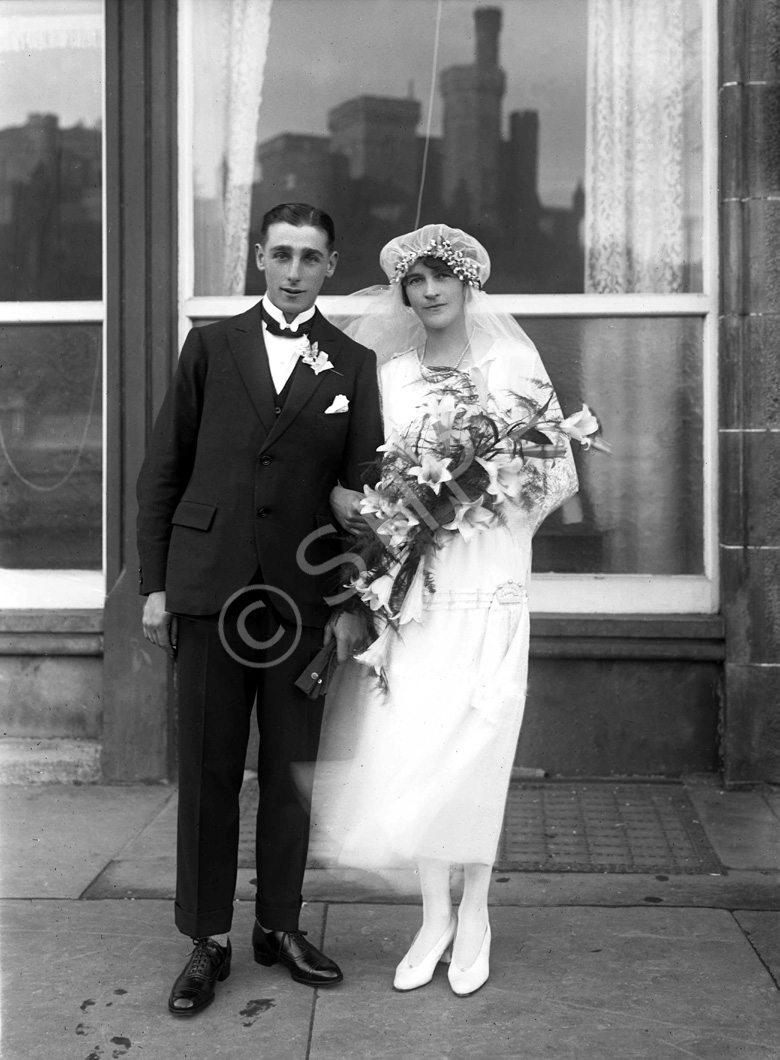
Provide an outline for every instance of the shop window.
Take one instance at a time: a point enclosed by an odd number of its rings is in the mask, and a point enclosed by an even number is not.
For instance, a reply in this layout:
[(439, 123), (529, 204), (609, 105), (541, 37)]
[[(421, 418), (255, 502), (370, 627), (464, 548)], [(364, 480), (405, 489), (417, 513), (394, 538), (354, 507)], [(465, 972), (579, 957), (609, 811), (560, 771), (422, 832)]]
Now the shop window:
[[(320, 305), (338, 323), (342, 295), (382, 280), (377, 255), (386, 239), (432, 220), (463, 227), (485, 242), (494, 266), (487, 290), (519, 319), (537, 343), (568, 413), (584, 399), (597, 410), (615, 455), (578, 458), (582, 487), (578, 503), (548, 520), (536, 539), (535, 570), (550, 577), (540, 605), (550, 609), (711, 610), (717, 606), (715, 557), (714, 372), (717, 305), (714, 243), (715, 45), (714, 6), (695, 0), (323, 0), (190, 0), (182, 5), (182, 324), (237, 312), (263, 291), (252, 252), (264, 210), (281, 201), (311, 201), (334, 215), (341, 258)], [(590, 576), (594, 595), (567, 594), (567, 586), (586, 586)]]
[(103, 284), (102, 223), (103, 12), (101, 0), (0, 0), (0, 493), (0, 579), (5, 607), (71, 606), (102, 606), (103, 410)]

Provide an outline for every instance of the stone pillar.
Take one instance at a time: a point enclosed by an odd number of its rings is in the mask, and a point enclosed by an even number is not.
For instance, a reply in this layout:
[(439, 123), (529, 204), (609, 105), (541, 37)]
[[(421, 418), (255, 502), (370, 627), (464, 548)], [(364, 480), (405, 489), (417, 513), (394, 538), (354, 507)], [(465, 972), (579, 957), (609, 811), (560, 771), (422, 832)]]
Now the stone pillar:
[(720, 403), (721, 560), (723, 612), (726, 626), (725, 711), (723, 742), (725, 777), (728, 784), (762, 781), (780, 782), (780, 0), (722, 0), (720, 32), (721, 266), (722, 273)]
[(123, 782), (163, 779), (172, 772), (173, 673), (165, 655), (144, 640), (141, 627), (142, 599), (138, 593), (138, 561), (135, 540), (135, 484), (153, 420), (168, 386), (177, 357), (176, 276), (176, 0), (106, 0), (106, 29), (107, 345), (107, 594), (104, 625), (103, 774), (106, 781)]

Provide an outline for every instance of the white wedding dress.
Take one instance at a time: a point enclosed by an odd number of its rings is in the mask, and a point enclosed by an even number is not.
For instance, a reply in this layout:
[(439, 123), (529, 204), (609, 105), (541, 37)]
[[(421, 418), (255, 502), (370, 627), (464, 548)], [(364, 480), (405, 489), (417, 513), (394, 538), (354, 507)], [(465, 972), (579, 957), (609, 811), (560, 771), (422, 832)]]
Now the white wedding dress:
[[(544, 498), (531, 509), (508, 499), (503, 504), (505, 519), (467, 540), (457, 533), (426, 562), (435, 591), (425, 593), (421, 622), (410, 621), (384, 640), (379, 661), (371, 650), (362, 658), (383, 666), (388, 686), (384, 692), (372, 667), (355, 660), (340, 668), (328, 699), (314, 794), (312, 853), (317, 861), (374, 870), (406, 866), (425, 856), (453, 863), (494, 863), (525, 702), (529, 637), (528, 589), (532, 536), (543, 519), (578, 488), (571, 452), (564, 457), (534, 463), (544, 468)], [(470, 368), (455, 376), (422, 369), (415, 350), (400, 355), (381, 366), (380, 381), (386, 434), (415, 430), (432, 394), (446, 386), (476, 384), (494, 396), (509, 392), (542, 395), (547, 376), (537, 353), (521, 344), (502, 341), (495, 344)]]

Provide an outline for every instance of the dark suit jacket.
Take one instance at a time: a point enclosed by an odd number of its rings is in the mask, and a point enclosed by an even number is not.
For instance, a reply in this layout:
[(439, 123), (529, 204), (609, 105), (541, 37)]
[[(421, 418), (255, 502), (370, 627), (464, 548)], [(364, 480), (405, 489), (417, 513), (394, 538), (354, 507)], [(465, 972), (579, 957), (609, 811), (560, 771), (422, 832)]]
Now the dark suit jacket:
[[(191, 331), (185, 342), (174, 378), (155, 424), (138, 482), (138, 541), (141, 594), (164, 589), (169, 612), (194, 615), (216, 614), (232, 594), (250, 583), (259, 566), (264, 580), (293, 598), (306, 625), (323, 625), (330, 611), (322, 597), (333, 590), (334, 557), (340, 551), (337, 536), (315, 538), (304, 554), (310, 570), (302, 569), (297, 554), (300, 543), (315, 530), (335, 523), (327, 498), (337, 480), (351, 489), (362, 489), (364, 468), (372, 462), (383, 439), (374, 354), (345, 336), (317, 311), (309, 338), (331, 359), (334, 369), (316, 374), (307, 364), (298, 363), (282, 413), (275, 415), (273, 386), (263, 339), (259, 305), (244, 313)], [(339, 393), (350, 399), (347, 413), (324, 413)], [(329, 565), (328, 569), (312, 575), (310, 568)]]

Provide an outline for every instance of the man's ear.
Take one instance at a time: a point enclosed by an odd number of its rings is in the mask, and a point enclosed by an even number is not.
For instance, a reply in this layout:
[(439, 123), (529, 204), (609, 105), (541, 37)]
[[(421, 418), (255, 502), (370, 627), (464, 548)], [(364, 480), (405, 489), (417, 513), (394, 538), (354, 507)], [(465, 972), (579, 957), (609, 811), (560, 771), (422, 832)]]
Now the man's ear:
[(255, 246), (255, 257), (256, 265), (259, 271), (264, 271), (264, 248), (262, 243), (257, 243)]
[(332, 251), (329, 256), (328, 263), (328, 268), (326, 272), (326, 277), (332, 276), (335, 271), (339, 256), (337, 251)]

